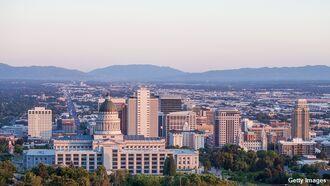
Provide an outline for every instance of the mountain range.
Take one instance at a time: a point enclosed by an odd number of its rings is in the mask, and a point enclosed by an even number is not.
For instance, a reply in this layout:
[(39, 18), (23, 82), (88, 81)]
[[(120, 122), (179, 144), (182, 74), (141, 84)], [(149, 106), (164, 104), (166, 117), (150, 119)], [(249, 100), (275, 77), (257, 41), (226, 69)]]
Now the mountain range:
[(330, 66), (320, 65), (296, 67), (277, 67), (271, 68), (267, 67), (261, 68), (246, 68), (227, 70), (215, 70), (198, 73), (194, 73), (184, 72), (173, 68), (153, 65), (115, 65), (97, 69), (87, 72), (51, 66), (39, 66), (17, 67), (11, 66), (6, 64), (0, 63), (0, 79), (12, 79), (35, 80), (83, 80), (106, 81), (128, 81), (151, 82), (157, 81), (168, 82), (227, 82), (250, 81), (306, 81), (313, 80), (330, 81)]

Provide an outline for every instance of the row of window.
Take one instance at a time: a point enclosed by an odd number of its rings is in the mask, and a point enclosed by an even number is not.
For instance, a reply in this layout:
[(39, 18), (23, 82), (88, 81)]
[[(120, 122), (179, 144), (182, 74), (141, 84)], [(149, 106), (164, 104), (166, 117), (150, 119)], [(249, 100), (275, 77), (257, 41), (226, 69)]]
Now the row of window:
[(52, 112), (50, 111), (29, 111), (28, 114), (52, 114)]

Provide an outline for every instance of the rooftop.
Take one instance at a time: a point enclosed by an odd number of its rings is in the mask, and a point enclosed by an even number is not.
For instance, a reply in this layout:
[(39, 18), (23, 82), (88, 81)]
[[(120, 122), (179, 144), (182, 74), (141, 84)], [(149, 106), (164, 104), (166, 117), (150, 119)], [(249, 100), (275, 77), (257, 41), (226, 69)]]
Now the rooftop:
[(30, 156), (45, 155), (49, 156), (54, 155), (55, 155), (55, 150), (51, 149), (28, 149), (30, 150), (25, 150), (24, 152), (25, 154)]
[(124, 138), (126, 140), (160, 140), (163, 138), (157, 137), (144, 137), (144, 135), (125, 135)]
[(93, 140), (92, 136), (88, 135), (76, 135), (74, 136), (66, 136), (55, 138), (57, 140)]
[(169, 116), (174, 115), (185, 115), (194, 114), (194, 112), (192, 111), (180, 111), (178, 112), (172, 112), (168, 114)]
[(182, 154), (180, 155), (187, 154), (195, 154), (199, 152), (197, 151), (195, 151), (191, 149), (167, 149), (169, 150), (175, 154)]
[(299, 144), (310, 144), (308, 145), (316, 144), (316, 142), (312, 141), (304, 141), (303, 139), (299, 138), (295, 138), (291, 141), (279, 141), (280, 144), (290, 145)]

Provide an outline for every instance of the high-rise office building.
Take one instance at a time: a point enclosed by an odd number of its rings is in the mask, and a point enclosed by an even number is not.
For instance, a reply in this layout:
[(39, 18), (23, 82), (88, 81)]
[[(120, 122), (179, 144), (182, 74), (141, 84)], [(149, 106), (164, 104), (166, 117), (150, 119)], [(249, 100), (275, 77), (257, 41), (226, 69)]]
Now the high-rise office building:
[(164, 114), (166, 115), (172, 112), (178, 112), (182, 110), (182, 100), (180, 96), (160, 96), (160, 111)]
[(306, 141), (311, 139), (310, 138), (309, 132), (310, 130), (310, 125), (309, 118), (310, 118), (309, 114), (309, 110), (307, 102), (308, 101), (304, 99), (301, 99), (297, 100), (294, 110), (292, 114), (292, 124), (291, 122), (292, 127), (291, 132), (292, 132), (291, 137), (294, 138), (300, 138)]
[(50, 110), (48, 110), (43, 107), (36, 107), (32, 110), (28, 110), (28, 133), (29, 137), (41, 138), (47, 140), (51, 138), (52, 134), (52, 111)]
[(239, 136), (241, 131), (240, 116), (240, 112), (236, 110), (223, 110), (221, 111), (217, 111), (216, 114), (215, 125), (214, 130), (215, 146), (220, 147), (224, 146), (226, 144), (238, 144)]
[(135, 96), (128, 99), (127, 112), (127, 121), (128, 125), (127, 130), (128, 135), (143, 135), (146, 137), (158, 137), (158, 115), (159, 107), (158, 98), (151, 96), (149, 90), (143, 87), (136, 91), (136, 96)]

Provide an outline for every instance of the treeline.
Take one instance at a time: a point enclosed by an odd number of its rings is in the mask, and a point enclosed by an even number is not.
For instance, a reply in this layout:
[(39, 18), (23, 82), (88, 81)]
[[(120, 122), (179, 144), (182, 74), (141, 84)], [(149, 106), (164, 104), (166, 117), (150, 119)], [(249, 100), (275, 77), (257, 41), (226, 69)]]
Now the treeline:
[(225, 170), (230, 174), (228, 179), (243, 182), (265, 183), (280, 184), (286, 184), (288, 179), (288, 175), (284, 170), (284, 165), (292, 166), (296, 166), (296, 157), (292, 158), (279, 154), (274, 151), (257, 151), (259, 152), (250, 151), (246, 152), (243, 149), (236, 145), (227, 145), (220, 149), (200, 149), (200, 160), (205, 167), (206, 171), (213, 167), (220, 169), (221, 168)]
[(95, 172), (89, 172), (82, 168), (76, 168), (72, 166), (67, 167), (53, 166), (48, 166), (41, 164), (24, 174), (20, 179), (16, 180), (14, 176), (16, 169), (10, 161), (0, 162), (0, 185), (38, 186), (44, 185), (47, 186), (108, 186), (112, 185), (115, 186), (156, 186), (160, 185), (167, 186), (174, 186), (178, 185), (187, 186), (193, 185), (198, 186), (223, 185), (233, 186), (237, 184), (227, 180), (221, 180), (213, 175), (207, 174), (200, 175), (196, 174), (176, 174), (173, 176), (151, 176), (139, 174), (137, 175), (132, 175), (124, 170), (119, 170), (108, 176), (104, 166), (99, 166)]

